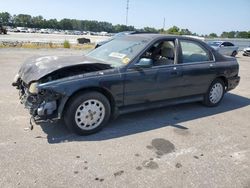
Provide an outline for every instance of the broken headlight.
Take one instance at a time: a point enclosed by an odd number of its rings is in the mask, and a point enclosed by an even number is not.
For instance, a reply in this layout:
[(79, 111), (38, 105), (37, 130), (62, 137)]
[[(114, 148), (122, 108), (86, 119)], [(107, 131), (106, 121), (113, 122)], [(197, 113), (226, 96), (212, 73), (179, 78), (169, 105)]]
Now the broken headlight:
[(20, 76), (18, 75), (20, 74), (16, 74), (13, 81), (14, 81), (15, 84), (18, 80)]
[(38, 82), (33, 82), (35, 83), (31, 83), (29, 88), (29, 92), (32, 94), (38, 94), (39, 90), (38, 89)]

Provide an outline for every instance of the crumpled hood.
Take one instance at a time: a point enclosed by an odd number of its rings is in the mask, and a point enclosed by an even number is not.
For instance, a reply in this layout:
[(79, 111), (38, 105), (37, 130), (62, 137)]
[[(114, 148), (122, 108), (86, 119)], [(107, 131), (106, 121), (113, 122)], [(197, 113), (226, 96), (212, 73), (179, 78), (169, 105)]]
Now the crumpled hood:
[(101, 63), (101, 62), (89, 58), (85, 56), (45, 56), (43, 57), (34, 57), (30, 59), (23, 63), (18, 73), (20, 78), (27, 84), (31, 82), (32, 81), (36, 81), (50, 73), (62, 68), (82, 64)]

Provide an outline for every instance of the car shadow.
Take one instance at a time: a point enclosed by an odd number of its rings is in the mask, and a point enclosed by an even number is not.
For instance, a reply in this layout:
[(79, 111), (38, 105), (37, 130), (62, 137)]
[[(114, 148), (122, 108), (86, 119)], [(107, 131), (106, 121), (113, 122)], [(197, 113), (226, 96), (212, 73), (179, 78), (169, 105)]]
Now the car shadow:
[[(55, 123), (41, 123), (40, 125), (43, 130), (47, 135), (48, 143), (54, 144), (55, 143), (59, 143), (77, 141), (98, 141), (111, 139), (140, 133), (157, 129), (169, 126), (175, 127), (177, 129), (189, 129), (179, 124), (184, 122), (214, 115), (242, 108), (250, 104), (250, 99), (245, 97), (240, 96), (235, 94), (227, 93), (219, 106), (212, 108), (206, 107), (198, 103), (183, 104), (179, 105), (166, 107), (158, 109), (144, 111), (123, 115), (112, 121), (102, 130), (95, 134), (87, 136), (79, 136), (69, 132), (65, 125), (61, 122)], [(37, 136), (36, 138), (41, 138), (41, 136)]]

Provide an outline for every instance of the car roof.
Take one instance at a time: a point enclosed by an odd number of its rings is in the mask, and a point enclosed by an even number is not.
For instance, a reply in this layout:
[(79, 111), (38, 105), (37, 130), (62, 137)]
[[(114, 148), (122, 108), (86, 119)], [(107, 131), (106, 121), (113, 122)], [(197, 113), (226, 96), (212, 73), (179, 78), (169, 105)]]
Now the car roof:
[(130, 39), (142, 39), (142, 38), (150, 40), (161, 39), (175, 39), (173, 38), (184, 39), (198, 41), (202, 41), (199, 39), (197, 39), (191, 36), (190, 37), (186, 36), (177, 35), (163, 34), (159, 34), (145, 33), (141, 33), (139, 34), (127, 35), (123, 37)]
[[(211, 41), (212, 42), (224, 43), (225, 42), (233, 43), (229, 41)], [(209, 41), (210, 42), (210, 41)]]

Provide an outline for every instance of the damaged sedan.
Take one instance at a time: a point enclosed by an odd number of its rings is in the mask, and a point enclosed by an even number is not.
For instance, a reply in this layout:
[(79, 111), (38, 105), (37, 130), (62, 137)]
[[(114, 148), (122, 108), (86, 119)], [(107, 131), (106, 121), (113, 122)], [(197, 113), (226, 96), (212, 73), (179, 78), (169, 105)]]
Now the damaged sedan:
[(86, 135), (94, 133), (102, 129), (110, 119), (116, 117), (120, 114), (188, 102), (201, 101), (207, 106), (212, 107), (218, 105), (226, 92), (233, 89), (239, 84), (240, 78), (238, 75), (239, 71), (239, 66), (236, 59), (231, 57), (226, 57), (220, 54), (203, 42), (199, 40), (191, 38), (178, 36), (171, 36), (155, 34), (136, 34), (122, 37), (111, 41), (92, 51), (84, 56), (72, 56), (68, 57), (58, 56), (51, 56), (34, 58), (30, 59), (22, 65), (12, 85), (19, 89), (20, 100), (30, 112), (32, 118), (35, 122), (46, 121), (54, 121), (62, 119), (70, 130), (80, 135)]

